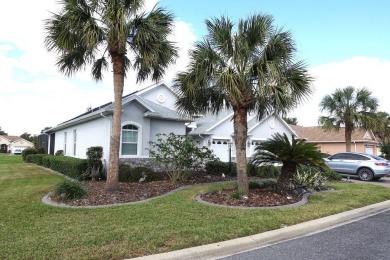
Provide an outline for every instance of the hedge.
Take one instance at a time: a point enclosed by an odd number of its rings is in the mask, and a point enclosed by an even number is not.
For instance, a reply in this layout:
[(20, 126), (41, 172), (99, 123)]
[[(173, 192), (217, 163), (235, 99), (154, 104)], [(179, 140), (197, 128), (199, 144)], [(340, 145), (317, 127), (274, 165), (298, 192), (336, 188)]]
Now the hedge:
[(31, 154), (26, 157), (26, 161), (29, 162), (34, 163), (41, 166), (52, 169), (53, 170), (59, 172), (72, 178), (80, 180), (84, 178), (84, 173), (86, 172), (88, 165), (86, 159), (80, 159), (71, 157), (63, 156), (58, 156), (43, 154)]
[(218, 160), (213, 160), (215, 161), (210, 161), (206, 162), (206, 170), (207, 174), (214, 175), (220, 175), (223, 173), (228, 175), (235, 176), (237, 175), (236, 164), (237, 163), (231, 162), (232, 163), (227, 162), (223, 162)]

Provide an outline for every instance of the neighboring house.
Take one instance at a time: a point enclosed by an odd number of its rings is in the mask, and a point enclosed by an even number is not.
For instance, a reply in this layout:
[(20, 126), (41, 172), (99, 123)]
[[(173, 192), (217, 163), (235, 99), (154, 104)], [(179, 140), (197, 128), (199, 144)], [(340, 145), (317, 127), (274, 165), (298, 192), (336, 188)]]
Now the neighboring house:
[[(325, 131), (321, 126), (306, 127), (294, 125), (289, 125), (297, 134), (299, 138), (304, 139), (309, 143), (316, 143), (319, 147), (323, 153), (332, 154), (346, 151), (345, 132), (344, 128), (341, 127), (339, 131)], [(372, 154), (377, 156), (378, 152), (379, 141), (375, 136), (372, 131), (368, 131), (363, 129), (355, 129), (352, 134), (351, 139), (351, 152), (359, 152)]]
[[(123, 97), (122, 102), (122, 132), (120, 142), (120, 161), (125, 161), (131, 165), (149, 165), (149, 151), (145, 148), (149, 148), (149, 141), (157, 141), (157, 133), (173, 133), (179, 135), (186, 135), (186, 129), (185, 123), (191, 120), (180, 115), (173, 109), (176, 99), (176, 95), (170, 88), (163, 84), (159, 84), (137, 91)], [(48, 146), (49, 153), (52, 154), (59, 150), (63, 150), (64, 155), (81, 158), (86, 158), (86, 149), (92, 146), (103, 146), (103, 159), (108, 163), (111, 126), (113, 113), (113, 103), (110, 102), (62, 123), (44, 132), (49, 135)]]
[[(226, 162), (230, 160), (235, 161), (235, 153), (233, 121), (233, 111), (229, 110), (224, 110), (217, 115), (208, 114), (204, 115), (199, 115), (196, 121), (187, 126), (193, 129), (187, 134), (199, 142), (201, 146), (205, 146), (211, 149), (217, 156), (222, 161)], [(259, 121), (255, 116), (250, 114), (248, 117), (248, 127), (247, 150), (247, 158), (251, 157), (257, 144), (271, 138), (275, 133), (286, 134), (291, 137), (296, 135), (289, 125), (284, 120), (277, 116), (273, 115)]]
[(28, 148), (33, 148), (34, 144), (33, 143), (18, 136), (10, 136), (0, 135), (0, 151), (4, 153), (15, 153), (15, 150), (19, 150), (17, 151), (20, 152)]

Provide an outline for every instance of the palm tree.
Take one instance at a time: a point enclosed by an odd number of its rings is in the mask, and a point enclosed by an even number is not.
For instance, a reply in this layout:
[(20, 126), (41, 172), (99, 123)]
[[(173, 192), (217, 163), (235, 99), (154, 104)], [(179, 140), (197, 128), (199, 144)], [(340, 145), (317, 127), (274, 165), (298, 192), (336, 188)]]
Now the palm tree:
[(261, 119), (273, 113), (282, 113), (292, 108), (311, 93), (310, 78), (303, 62), (301, 61), (296, 62), (292, 59), (296, 49), (290, 33), (274, 28), (273, 23), (273, 17), (269, 15), (256, 14), (244, 20), (240, 19), (236, 30), (233, 30), (234, 24), (227, 18), (223, 17), (219, 19), (206, 20), (208, 33), (204, 40), (196, 43), (190, 54), (190, 62), (185, 72), (179, 72), (175, 81), (179, 98), (176, 104), (181, 110), (191, 114), (211, 112), (217, 113), (226, 107), (233, 110), (234, 135), (239, 189), (247, 195), (249, 191), (246, 158), (247, 126), (247, 112), (254, 112)]
[(173, 28), (173, 15), (160, 8), (155, 8), (147, 14), (140, 12), (144, 4), (144, 0), (59, 0), (63, 7), (59, 13), (53, 13), (52, 18), (45, 20), (45, 30), (47, 34), (45, 41), (47, 49), (58, 53), (57, 65), (62, 73), (69, 76), (82, 69), (87, 65), (92, 65), (92, 75), (95, 80), (102, 80), (103, 72), (109, 69), (110, 61), (113, 73), (114, 95), (114, 106), (109, 157), (109, 168), (106, 186), (106, 190), (115, 190), (119, 187), (118, 176), (119, 152), (122, 98), (125, 77), (128, 70), (133, 69), (137, 71), (137, 82), (151, 78), (156, 81), (162, 78), (164, 72), (168, 65), (172, 63), (177, 56), (177, 50), (167, 38)]
[(274, 163), (283, 163), (281, 173), (277, 180), (276, 189), (278, 193), (282, 194), (289, 190), (291, 186), (291, 182), (297, 170), (297, 166), (300, 164), (310, 164), (318, 167), (327, 168), (327, 167), (324, 163), (324, 155), (317, 146), (317, 144), (307, 143), (303, 140), (297, 140), (293, 135), (291, 142), (286, 134), (282, 135), (278, 133), (273, 135), (271, 139), (261, 143), (255, 148), (255, 154), (252, 156), (251, 163), (258, 166)]
[(360, 127), (367, 129), (375, 129), (378, 122), (377, 117), (375, 113), (378, 106), (378, 100), (374, 97), (372, 97), (372, 92), (365, 88), (357, 89), (351, 86), (349, 86), (343, 89), (338, 89), (333, 93), (325, 96), (320, 103), (320, 111), (327, 111), (330, 116), (321, 116), (319, 119), (319, 125), (328, 130), (332, 130), (339, 131), (340, 127), (344, 124), (345, 130), (346, 151), (351, 152), (351, 139), (352, 133), (355, 128)]

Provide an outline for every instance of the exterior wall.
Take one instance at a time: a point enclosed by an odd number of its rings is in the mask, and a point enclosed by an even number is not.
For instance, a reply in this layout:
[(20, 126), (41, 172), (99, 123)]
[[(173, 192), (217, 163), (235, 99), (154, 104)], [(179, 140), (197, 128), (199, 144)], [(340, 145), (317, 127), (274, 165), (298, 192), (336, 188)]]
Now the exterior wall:
[[(346, 144), (345, 142), (342, 142), (338, 143), (317, 143), (318, 147), (320, 148), (321, 152), (326, 153), (332, 155), (336, 153), (343, 152), (347, 151), (346, 150)], [(351, 146), (351, 152), (359, 152), (364, 153), (368, 152), (367, 147), (372, 147), (373, 154), (376, 155), (378, 154), (376, 144), (372, 143), (352, 143)]]
[[(64, 150), (65, 147), (65, 132), (67, 133), (66, 152), (64, 151), (64, 155), (73, 157), (82, 158), (86, 158), (86, 151), (88, 147), (95, 146), (103, 146), (103, 159), (108, 160), (111, 123), (111, 118), (102, 118), (97, 119), (74, 126), (64, 129), (56, 131), (55, 139), (55, 152), (59, 150)], [(76, 151), (74, 151), (74, 130), (76, 130)]]
[(124, 106), (122, 116), (122, 126), (129, 124), (134, 124), (139, 128), (138, 137), (139, 135), (138, 144), (138, 150), (137, 155), (131, 155), (123, 156), (120, 154), (120, 158), (148, 157), (148, 152), (145, 148), (149, 147), (148, 140), (149, 135), (150, 131), (150, 119), (143, 116), (144, 111), (145, 113), (145, 108), (141, 107), (137, 102), (132, 102)]
[(175, 102), (177, 98), (171, 90), (167, 89), (167, 87), (160, 85), (140, 95), (141, 97), (149, 100), (158, 104), (166, 107), (171, 109), (175, 109)]
[(292, 135), (291, 131), (275, 116), (270, 116), (270, 117), (263, 121), (249, 132), (248, 134), (248, 138), (249, 144), (247, 147), (247, 157), (251, 157), (253, 154), (256, 147), (256, 141), (264, 141), (270, 139), (274, 134), (278, 133), (283, 135), (285, 133), (289, 138), (291, 141)]

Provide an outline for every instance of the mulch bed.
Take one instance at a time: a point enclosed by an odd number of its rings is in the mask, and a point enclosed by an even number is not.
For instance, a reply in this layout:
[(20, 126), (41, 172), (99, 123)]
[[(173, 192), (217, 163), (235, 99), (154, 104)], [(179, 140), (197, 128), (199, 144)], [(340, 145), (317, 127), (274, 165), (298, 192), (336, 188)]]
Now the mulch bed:
[(226, 189), (220, 190), (216, 192), (210, 192), (200, 195), (201, 199), (207, 202), (215, 204), (230, 206), (260, 207), (265, 207), (286, 205), (295, 203), (301, 200), (302, 198), (301, 196), (281, 195), (274, 193), (272, 189), (266, 188), (258, 188), (254, 189), (251, 189), (249, 194), (248, 194), (247, 198), (242, 198), (238, 199), (234, 198), (231, 198), (231, 194), (236, 190), (234, 189)]
[[(107, 205), (140, 201), (162, 195), (180, 187), (197, 184), (236, 180), (235, 177), (208, 176), (200, 174), (191, 176), (191, 179), (185, 181), (177, 182), (169, 180), (165, 180), (141, 183), (120, 183), (119, 191), (109, 192), (105, 190), (105, 181), (86, 181), (82, 183), (86, 185), (89, 192), (88, 196), (82, 199), (64, 201), (51, 195), (51, 200), (71, 206), (92, 206)], [(267, 206), (277, 206), (295, 203), (302, 198), (299, 196), (282, 196), (273, 192), (269, 189), (251, 189), (247, 199), (231, 199), (230, 194), (235, 189), (225, 189), (215, 192), (210, 192), (206, 193), (201, 196), (202, 200), (216, 204), (232, 206), (262, 207)]]

